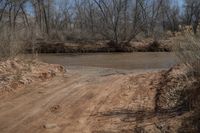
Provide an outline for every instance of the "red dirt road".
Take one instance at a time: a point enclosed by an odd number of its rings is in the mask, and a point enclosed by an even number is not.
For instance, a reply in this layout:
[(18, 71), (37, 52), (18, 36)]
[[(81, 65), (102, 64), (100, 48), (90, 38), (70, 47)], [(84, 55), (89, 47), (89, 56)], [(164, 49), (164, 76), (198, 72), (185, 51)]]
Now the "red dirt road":
[[(151, 130), (152, 123), (161, 122), (158, 118), (152, 116), (152, 111), (154, 111), (156, 90), (155, 91), (154, 86), (157, 82), (159, 78), (159, 74), (155, 72), (153, 73), (141, 74), (137, 76), (124, 73), (108, 73), (100, 74), (89, 72), (82, 72), (75, 70), (69, 70), (64, 77), (57, 77), (49, 81), (38, 84), (33, 84), (28, 86), (24, 89), (4, 97), (0, 97), (0, 132), (3, 133), (93, 133), (130, 132), (134, 132), (137, 126), (145, 126), (146, 129), (150, 128), (149, 132), (158, 132), (155, 129)], [(145, 115), (142, 111), (146, 111)], [(164, 122), (167, 122), (166, 118)]]

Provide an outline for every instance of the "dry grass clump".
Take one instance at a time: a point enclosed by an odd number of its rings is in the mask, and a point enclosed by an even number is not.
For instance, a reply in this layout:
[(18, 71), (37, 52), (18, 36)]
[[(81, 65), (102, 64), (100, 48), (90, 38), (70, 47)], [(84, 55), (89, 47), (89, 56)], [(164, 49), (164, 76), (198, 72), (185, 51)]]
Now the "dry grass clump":
[(31, 49), (33, 49), (34, 41), (36, 37), (36, 35), (35, 30), (29, 31), (25, 28), (17, 27), (17, 29), (13, 31), (8, 25), (2, 25), (0, 22), (0, 60), (6, 60), (6, 59), (15, 57), (20, 54), (23, 54), (27, 48), (28, 46)]
[[(189, 90), (185, 92), (185, 96), (190, 97), (190, 99), (189, 103), (191, 107), (191, 111), (193, 112), (193, 115), (185, 120), (182, 125), (183, 126), (180, 130), (179, 132), (183, 133), (188, 132), (200, 132), (200, 107), (199, 99), (200, 101), (200, 40), (199, 35), (195, 35), (188, 33), (190, 32), (185, 32), (183, 37), (178, 40), (180, 42), (173, 48), (175, 48), (176, 54), (179, 58), (181, 62), (187, 66), (191, 71), (192, 75), (196, 80), (198, 82), (192, 86), (191, 86)], [(187, 84), (187, 83), (188, 82), (184, 83)]]
[(174, 46), (174, 50), (179, 58), (181, 62), (188, 66), (194, 73), (199, 75), (200, 73), (200, 38), (197, 34), (196, 36), (189, 33), (185, 33), (184, 36), (178, 39), (177, 45)]
[(21, 53), (23, 53), (23, 48), (24, 50), (23, 46), (24, 48), (24, 43), (21, 41), (6, 39), (1, 39), (0, 42), (0, 58), (1, 60), (6, 59), (11, 57), (15, 57)]

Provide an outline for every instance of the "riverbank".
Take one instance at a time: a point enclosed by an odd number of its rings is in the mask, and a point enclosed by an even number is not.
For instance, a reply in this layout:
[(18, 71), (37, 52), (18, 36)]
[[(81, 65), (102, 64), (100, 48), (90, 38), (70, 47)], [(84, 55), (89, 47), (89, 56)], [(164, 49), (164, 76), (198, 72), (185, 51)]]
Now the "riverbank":
[[(108, 41), (88, 42), (59, 42), (53, 41), (37, 40), (35, 45), (34, 46), (34, 50), (38, 52), (39, 53), (89, 53), (108, 52), (168, 52), (172, 51), (173, 41), (174, 38), (170, 38), (156, 42), (152, 39), (148, 38), (146, 39), (141, 39), (133, 41), (128, 44), (125, 44), (119, 47), (115, 47), (113, 44)], [(29, 47), (25, 50), (29, 53), (31, 53), (33, 47), (31, 46), (27, 46)]]
[(5, 95), (5, 93), (8, 94), (11, 92), (14, 92), (25, 87), (26, 86), (33, 83), (38, 83), (47, 80), (51, 79), (57, 75), (59, 75), (65, 72), (65, 68), (60, 65), (56, 65), (44, 63), (39, 61), (35, 59), (16, 58), (14, 59), (9, 59), (5, 61), (1, 61), (0, 64), (0, 95)]
[[(169, 70), (162, 70), (130, 71), (90, 67), (82, 69), (78, 67), (67, 67), (67, 73), (54, 75), (54, 77), (49, 80), (42, 80), (42, 83), (35, 79), (31, 84), (27, 84), (24, 88), (19, 91), (10, 92), (8, 96), (0, 96), (0, 126), (1, 132), (19, 133), (24, 132), (39, 132), (43, 133), (48, 132), (78, 132), (88, 133), (111, 132), (122, 132), (126, 133), (133, 132), (146, 132), (150, 133), (161, 132), (166, 132), (175, 133), (184, 128), (185, 120), (191, 117), (192, 113), (184, 103), (186, 99), (182, 97), (187, 87), (189, 93), (196, 81), (195, 79), (191, 78), (187, 81), (183, 78), (184, 75), (189, 73), (186, 67), (182, 66), (176, 66)], [(36, 75), (45, 75), (44, 72), (54, 71), (59, 73), (63, 73), (63, 68), (58, 65), (49, 65), (45, 63), (34, 63), (32, 70), (27, 72)], [(8, 61), (7, 66), (10, 66), (14, 72), (18, 65), (12, 65), (12, 61)], [(14, 63), (21, 64), (19, 61), (14, 61)], [(22, 75), (29, 76), (26, 72)], [(179, 87), (176, 83), (182, 83)], [(35, 76), (38, 80), (40, 76)]]

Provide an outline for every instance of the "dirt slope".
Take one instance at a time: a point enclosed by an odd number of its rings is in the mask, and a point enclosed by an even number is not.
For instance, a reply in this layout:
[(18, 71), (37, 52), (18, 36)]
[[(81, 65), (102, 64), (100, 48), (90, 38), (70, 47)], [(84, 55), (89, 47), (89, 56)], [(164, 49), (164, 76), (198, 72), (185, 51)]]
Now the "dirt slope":
[(37, 60), (28, 59), (20, 58), (16, 58), (14, 59), (9, 59), (5, 61), (0, 61), (0, 95), (3, 95), (11, 93), (9, 92), (19, 91), (17, 90), (22, 89), (27, 85), (36, 82), (41, 82), (49, 79), (49, 80), (56, 76), (57, 75), (61, 75), (65, 72), (65, 68), (64, 67), (60, 65), (44, 63)]
[[(155, 100), (156, 90), (154, 86), (158, 83), (161, 74), (157, 72), (137, 75), (135, 74), (130, 74), (115, 72), (111, 72), (104, 70), (97, 74), (95, 71), (79, 71), (71, 69), (63, 76), (65, 77), (59, 76), (50, 81), (48, 81), (38, 84), (34, 84), (27, 86), (27, 88), (15, 93), (8, 97), (0, 97), (0, 131), (3, 133), (79, 133), (98, 133), (127, 132), (138, 132), (142, 131), (155, 133), (171, 130), (169, 131), (174, 133), (179, 124), (180, 126), (179, 117), (174, 117), (173, 114), (161, 115), (153, 113), (155, 106)], [(173, 117), (173, 121), (169, 119)]]

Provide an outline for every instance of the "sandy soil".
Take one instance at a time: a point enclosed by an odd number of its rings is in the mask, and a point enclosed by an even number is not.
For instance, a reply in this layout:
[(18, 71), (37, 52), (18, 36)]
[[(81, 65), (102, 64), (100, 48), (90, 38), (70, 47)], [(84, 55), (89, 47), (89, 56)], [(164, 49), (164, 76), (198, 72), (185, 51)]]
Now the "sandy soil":
[(180, 124), (180, 118), (173, 114), (168, 114), (162, 115), (154, 113), (156, 92), (155, 85), (157, 85), (160, 77), (160, 72), (148, 72), (143, 75), (144, 71), (135, 72), (105, 69), (90, 68), (86, 69), (74, 68), (68, 68), (68, 70), (64, 76), (58, 76), (51, 80), (46, 81), (29, 85), (24, 89), (16, 93), (12, 93), (8, 96), (0, 96), (0, 132), (5, 133), (86, 133), (110, 133), (114, 132), (119, 133), (123, 132), (127, 133), (132, 132), (146, 132), (159, 133), (165, 131), (175, 132)]
[(14, 59), (9, 59), (5, 61), (0, 61), (0, 95), (3, 95), (10, 94), (10, 92), (15, 92), (19, 90), (19, 89), (23, 89), (26, 85), (36, 82), (36, 83), (51, 79), (57, 75), (61, 75), (65, 72), (65, 68), (64, 67), (60, 65), (44, 63), (37, 60), (20, 58), (19, 57)]

